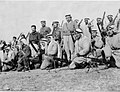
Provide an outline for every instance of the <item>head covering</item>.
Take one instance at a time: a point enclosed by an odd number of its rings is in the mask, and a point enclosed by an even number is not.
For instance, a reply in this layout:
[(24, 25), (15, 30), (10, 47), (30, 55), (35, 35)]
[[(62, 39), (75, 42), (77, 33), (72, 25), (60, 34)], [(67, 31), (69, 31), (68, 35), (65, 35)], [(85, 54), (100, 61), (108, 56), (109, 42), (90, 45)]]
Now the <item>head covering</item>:
[(69, 16), (70, 17), (72, 18), (71, 14), (66, 14), (65, 17)]
[(47, 21), (43, 20), (40, 22), (47, 23), (45, 22)]
[(90, 31), (95, 32), (97, 33), (97, 29), (93, 29)]
[(84, 20), (90, 20), (90, 18), (84, 18)]
[(24, 44), (28, 44), (27, 43), (26, 39), (21, 39), (20, 42), (23, 42)]
[(82, 30), (78, 29), (76, 29), (76, 32), (81, 33), (83, 33)]
[(107, 15), (108, 19), (110, 17), (113, 17), (113, 15)]
[(95, 20), (100, 20), (103, 19), (99, 17)]
[(53, 21), (52, 25), (57, 24), (59, 24), (59, 21)]

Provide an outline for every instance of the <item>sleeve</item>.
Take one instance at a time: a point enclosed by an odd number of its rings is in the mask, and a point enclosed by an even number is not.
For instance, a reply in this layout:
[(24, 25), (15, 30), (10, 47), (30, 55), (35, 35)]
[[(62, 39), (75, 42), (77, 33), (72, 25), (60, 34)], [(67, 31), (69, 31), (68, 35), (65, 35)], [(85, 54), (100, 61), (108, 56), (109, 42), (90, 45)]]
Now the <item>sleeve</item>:
[(48, 35), (51, 31), (51, 28), (49, 26), (48, 29)]
[(86, 38), (86, 41), (84, 41), (83, 48), (79, 53), (81, 55), (85, 55), (89, 52), (90, 48), (90, 44)]

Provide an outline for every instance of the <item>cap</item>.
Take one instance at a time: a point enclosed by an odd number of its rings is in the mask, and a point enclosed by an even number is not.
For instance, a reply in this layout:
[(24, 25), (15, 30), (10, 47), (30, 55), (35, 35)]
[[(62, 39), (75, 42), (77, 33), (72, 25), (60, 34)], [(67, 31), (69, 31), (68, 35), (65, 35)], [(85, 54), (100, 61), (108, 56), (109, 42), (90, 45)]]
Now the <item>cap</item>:
[(103, 18), (98, 17), (97, 20), (101, 20)]
[(65, 17), (70, 16), (68, 17), (72, 17), (71, 14), (67, 14), (66, 16), (65, 14)]
[(107, 15), (107, 17), (113, 17), (113, 15)]
[(97, 32), (97, 29), (93, 29), (90, 31), (94, 32)]
[(90, 18), (84, 18), (84, 20), (90, 20)]
[(59, 21), (53, 21), (52, 25), (56, 24), (54, 23), (59, 24)]
[(45, 22), (47, 21), (43, 20), (40, 22), (47, 23)]
[(43, 38), (39, 41), (42, 42), (48, 42), (48, 39), (44, 38)]

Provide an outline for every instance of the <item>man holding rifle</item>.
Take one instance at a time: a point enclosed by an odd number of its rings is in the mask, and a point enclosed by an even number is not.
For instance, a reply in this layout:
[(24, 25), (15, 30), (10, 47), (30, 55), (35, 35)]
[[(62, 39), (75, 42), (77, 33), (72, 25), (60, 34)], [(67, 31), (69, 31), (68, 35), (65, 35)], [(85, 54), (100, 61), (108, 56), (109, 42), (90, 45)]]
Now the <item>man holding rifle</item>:
[(69, 67), (71, 69), (80, 68), (84, 67), (80, 65), (84, 62), (87, 62), (87, 58), (84, 58), (85, 55), (86, 57), (89, 53), (90, 49), (90, 45), (89, 38), (85, 36), (84, 36), (83, 32), (79, 29), (77, 29), (76, 32), (77, 32), (76, 37), (75, 47), (75, 51), (74, 55), (72, 59), (72, 62)]
[(36, 30), (36, 26), (34, 25), (31, 26), (32, 33), (30, 33), (29, 37), (29, 41), (30, 47), (32, 51), (32, 56), (35, 57), (38, 53), (40, 51), (38, 51), (40, 48), (40, 42), (39, 42), (41, 38), (40, 32), (39, 34)]
[(64, 48), (66, 52), (67, 56), (67, 59), (70, 63), (71, 59), (72, 55), (73, 57), (74, 49), (74, 40), (73, 33), (74, 33), (77, 28), (78, 30), (78, 27), (75, 21), (72, 20), (72, 16), (69, 14), (70, 15), (65, 15), (66, 21), (68, 22), (64, 23), (63, 28), (63, 33), (62, 31), (63, 38)]

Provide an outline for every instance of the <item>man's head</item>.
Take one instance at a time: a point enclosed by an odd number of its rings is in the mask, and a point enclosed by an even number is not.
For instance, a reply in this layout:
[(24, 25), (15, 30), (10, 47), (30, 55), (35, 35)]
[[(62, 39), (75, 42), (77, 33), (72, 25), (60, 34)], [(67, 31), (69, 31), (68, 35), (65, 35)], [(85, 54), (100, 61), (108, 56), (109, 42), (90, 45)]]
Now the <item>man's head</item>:
[(108, 15), (107, 17), (110, 23), (111, 22), (113, 21), (113, 15)]
[(76, 19), (73, 21), (77, 23), (75, 24), (78, 24), (79, 20), (77, 19)]
[(72, 16), (69, 14), (67, 15), (65, 15), (66, 21), (69, 22), (72, 20)]
[(53, 28), (57, 28), (59, 26), (59, 22), (58, 21), (54, 21), (52, 24)]
[(96, 20), (99, 25), (102, 21), (102, 18), (97, 18)]
[(88, 18), (84, 18), (84, 21), (86, 25), (87, 25), (90, 19)]
[(13, 37), (13, 41), (16, 41), (17, 39), (14, 35)]
[(107, 35), (111, 37), (112, 35), (113, 37), (114, 31), (114, 25), (112, 25), (108, 28)]
[(32, 32), (36, 32), (36, 25), (32, 25), (31, 28)]
[(25, 39), (21, 39), (19, 42), (19, 44), (20, 48), (21, 48), (28, 43), (27, 42)]
[(44, 21), (41, 21), (42, 28), (43, 27), (47, 26), (46, 25), (46, 21), (42, 20)]

